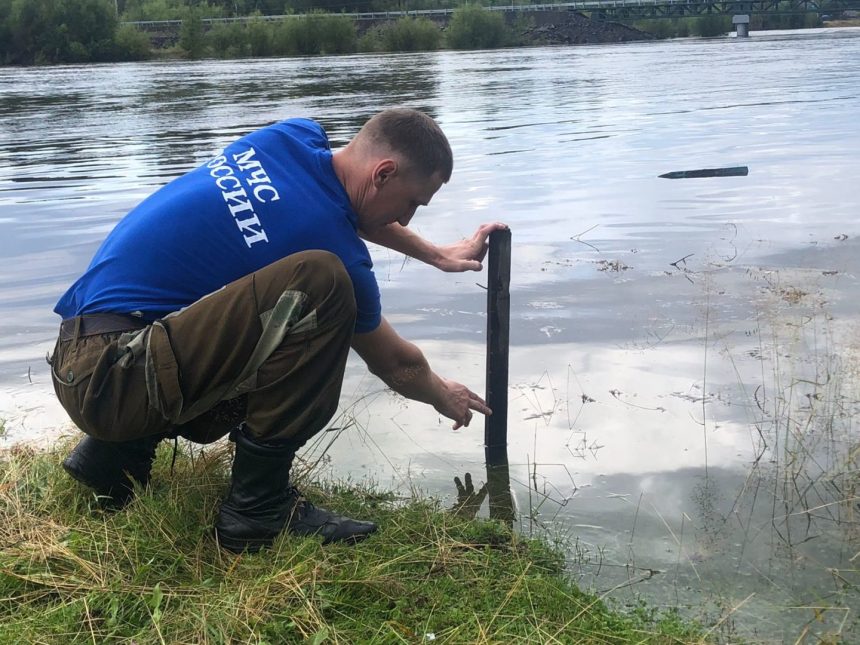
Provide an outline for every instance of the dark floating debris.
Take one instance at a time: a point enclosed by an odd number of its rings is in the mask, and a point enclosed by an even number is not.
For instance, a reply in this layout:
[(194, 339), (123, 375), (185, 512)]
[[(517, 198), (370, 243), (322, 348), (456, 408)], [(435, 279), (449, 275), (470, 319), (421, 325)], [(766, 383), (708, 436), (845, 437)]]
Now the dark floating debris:
[(748, 166), (741, 166), (739, 167), (717, 168), (680, 171), (674, 171), (660, 175), (659, 178), (675, 179), (690, 178), (724, 177), (737, 176), (747, 176), (749, 172)]
[(595, 262), (598, 266), (598, 270), (604, 272), (618, 272), (625, 271), (632, 268), (619, 260), (607, 261), (609, 260), (600, 260)]

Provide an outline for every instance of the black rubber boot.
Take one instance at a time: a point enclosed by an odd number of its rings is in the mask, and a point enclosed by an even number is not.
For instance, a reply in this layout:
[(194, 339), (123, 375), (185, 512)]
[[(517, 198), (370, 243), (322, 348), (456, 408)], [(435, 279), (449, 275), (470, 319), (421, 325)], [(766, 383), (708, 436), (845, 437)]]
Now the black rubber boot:
[(106, 442), (86, 435), (62, 463), (64, 469), (76, 480), (94, 489), (105, 506), (113, 508), (120, 508), (126, 505), (134, 495), (134, 483), (144, 486), (148, 484), (157, 446), (166, 435), (156, 435), (124, 442)]
[(299, 536), (323, 536), (323, 544), (339, 541), (354, 543), (373, 533), (377, 528), (374, 523), (354, 520), (315, 506), (303, 498), (300, 492), (289, 484), (289, 471), (297, 449), (291, 445), (262, 445), (247, 437), (242, 429), (233, 433), (236, 447), (232, 470), (232, 482), (230, 490), (222, 504), (214, 528), (216, 538), (222, 547), (236, 553), (245, 551), (254, 552), (271, 545), (283, 530)]

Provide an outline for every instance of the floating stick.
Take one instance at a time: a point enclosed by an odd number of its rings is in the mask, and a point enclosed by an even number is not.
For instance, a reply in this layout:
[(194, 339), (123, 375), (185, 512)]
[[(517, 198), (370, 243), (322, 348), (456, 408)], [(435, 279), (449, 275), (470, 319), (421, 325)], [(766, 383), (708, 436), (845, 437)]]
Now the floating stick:
[(681, 171), (674, 171), (660, 175), (659, 178), (675, 179), (690, 178), (724, 177), (735, 176), (748, 176), (749, 170), (747, 166), (736, 167), (705, 169)]
[(509, 293), (511, 257), (511, 233), (509, 229), (495, 230), (489, 235), (488, 285), (487, 309), (488, 313), (487, 336), (486, 401), (493, 413), (485, 418), (485, 457), (488, 465), (507, 464), (508, 371), (509, 359), (510, 297)]

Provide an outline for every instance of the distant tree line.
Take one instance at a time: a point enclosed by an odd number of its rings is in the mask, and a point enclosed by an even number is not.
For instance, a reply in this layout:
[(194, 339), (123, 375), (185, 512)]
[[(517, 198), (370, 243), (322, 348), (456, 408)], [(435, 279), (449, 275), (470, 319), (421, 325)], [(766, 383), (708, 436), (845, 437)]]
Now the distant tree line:
[(148, 35), (122, 20), (182, 20), (179, 44), (170, 53), (190, 58), (211, 56), (227, 58), (349, 53), (359, 52), (434, 50), (443, 47), (459, 49), (503, 47), (523, 44), (518, 37), (522, 25), (509, 26), (501, 13), (487, 11), (478, 5), (465, 5), (456, 9), (444, 33), (437, 24), (428, 19), (406, 17), (376, 26), (359, 35), (354, 21), (347, 17), (318, 11), (280, 21), (252, 20), (240, 23), (226, 23), (204, 28), (203, 18), (225, 16), (252, 8), (259, 12), (276, 4), (267, 0), (242, 0), (198, 2), (191, 0), (0, 0), (0, 61), (4, 64), (38, 64), (140, 60), (152, 56), (153, 49)]
[[(205, 0), (116, 0), (119, 12), (125, 21), (167, 20), (184, 18), (190, 8), (203, 18), (263, 15), (281, 15), (317, 11), (331, 13), (413, 10), (447, 8), (455, 8), (464, 4), (470, 0)], [(526, 5), (531, 4), (531, 0), (481, 0), (480, 4), (485, 6), (518, 4)]]
[(455, 10), (444, 32), (429, 18), (402, 17), (395, 21), (379, 24), (359, 34), (354, 21), (347, 17), (328, 13), (313, 13), (279, 21), (252, 20), (248, 22), (219, 24), (204, 32), (199, 18), (185, 19), (178, 47), (190, 58), (209, 56), (228, 58), (394, 51), (427, 51), (446, 47), (456, 49), (480, 49), (522, 45), (519, 35), (522, 30), (517, 24), (509, 27), (501, 13), (490, 12), (477, 5), (466, 5)]
[[(479, 49), (528, 44), (529, 19), (522, 16), (508, 22), (503, 15), (459, 0), (0, 0), (0, 63), (17, 65), (138, 60), (154, 55), (183, 56), (191, 58), (281, 56), (362, 52), (431, 50), (445, 47), (457, 49)], [(658, 37), (715, 36), (733, 30), (730, 16), (714, 16), (638, 22), (635, 26)], [(449, 7), (459, 4), (444, 30), (430, 19), (407, 17), (377, 25), (360, 34), (352, 20), (337, 13), (343, 11), (372, 11)], [(178, 46), (154, 49), (149, 36), (127, 22), (175, 20), (183, 21)], [(751, 28), (789, 28), (819, 25), (817, 14), (797, 15), (753, 16)], [(205, 18), (301, 14), (281, 21), (252, 20), (247, 22), (203, 26)], [(484, 0), (484, 4), (511, 4), (511, 0)]]
[(149, 51), (149, 41), (146, 35), (131, 27), (120, 25), (113, 0), (0, 0), (0, 62), (7, 64), (44, 64), (62, 62), (93, 62), (130, 60), (145, 57)]

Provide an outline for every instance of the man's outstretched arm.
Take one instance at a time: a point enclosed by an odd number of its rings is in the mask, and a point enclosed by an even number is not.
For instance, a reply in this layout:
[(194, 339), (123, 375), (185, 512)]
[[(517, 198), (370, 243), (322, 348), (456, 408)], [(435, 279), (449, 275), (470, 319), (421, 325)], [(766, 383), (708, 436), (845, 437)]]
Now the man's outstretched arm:
[(353, 336), (352, 346), (366, 363), (370, 371), (381, 379), (393, 390), (408, 398), (430, 404), (440, 413), (454, 421), (454, 429), (469, 425), (474, 411), (487, 415), (492, 413), (482, 398), (460, 383), (442, 378), (435, 373), (418, 347), (400, 337), (389, 323), (383, 318), (379, 327), (372, 332)]
[(387, 247), (419, 260), (447, 272), (479, 271), (483, 268), (481, 263), (487, 252), (488, 246), (487, 239), (491, 232), (507, 228), (506, 224), (500, 222), (486, 223), (481, 225), (472, 236), (448, 245), (438, 246), (418, 235), (409, 229), (395, 222), (370, 234), (359, 230), (360, 236), (367, 241)]

